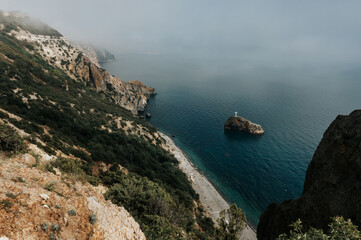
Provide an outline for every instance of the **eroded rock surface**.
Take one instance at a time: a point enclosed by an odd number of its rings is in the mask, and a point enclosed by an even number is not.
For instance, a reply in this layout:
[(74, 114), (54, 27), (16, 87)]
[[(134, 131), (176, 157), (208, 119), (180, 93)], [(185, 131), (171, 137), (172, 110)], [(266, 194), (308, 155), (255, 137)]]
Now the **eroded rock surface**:
[[(9, 158), (0, 152), (0, 239), (26, 239), (30, 240), (47, 239), (51, 239), (51, 235), (55, 239), (97, 239), (145, 240), (145, 237), (138, 224), (133, 218), (123, 207), (119, 207), (104, 199), (103, 193), (107, 189), (102, 186), (94, 187), (87, 183), (83, 183), (32, 167), (25, 159), (28, 154), (20, 155), (15, 157)], [(89, 219), (91, 214), (95, 214), (97, 220), (93, 225)], [(55, 224), (59, 226), (57, 230), (51, 230)], [(72, 210), (76, 212), (74, 216), (68, 212)]]

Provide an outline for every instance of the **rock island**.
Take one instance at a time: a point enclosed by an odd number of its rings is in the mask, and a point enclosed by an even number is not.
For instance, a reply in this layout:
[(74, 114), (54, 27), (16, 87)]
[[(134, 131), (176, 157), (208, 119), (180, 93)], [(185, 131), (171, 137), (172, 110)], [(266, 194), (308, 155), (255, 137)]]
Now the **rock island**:
[(237, 131), (244, 132), (254, 135), (262, 135), (264, 134), (264, 130), (262, 128), (259, 124), (252, 123), (252, 122), (242, 117), (236, 115), (238, 114), (236, 112), (235, 115), (227, 119), (226, 123), (225, 121), (224, 129)]

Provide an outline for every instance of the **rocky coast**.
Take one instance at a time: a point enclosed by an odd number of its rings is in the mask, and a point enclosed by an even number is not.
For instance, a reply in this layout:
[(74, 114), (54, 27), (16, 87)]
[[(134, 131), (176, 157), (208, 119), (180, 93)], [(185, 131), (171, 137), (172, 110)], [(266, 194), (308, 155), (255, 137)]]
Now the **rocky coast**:
[[(163, 133), (159, 133), (162, 138), (166, 141), (166, 146), (168, 151), (170, 151), (179, 162), (179, 167), (187, 176), (190, 180), (194, 189), (199, 195), (200, 201), (204, 208), (215, 223), (220, 216), (221, 211), (229, 208), (229, 204), (216, 189), (205, 176), (198, 171), (193, 165), (183, 152), (178, 148), (174, 142), (170, 137)], [(240, 239), (245, 240), (256, 240), (256, 232), (247, 224), (242, 232), (241, 231)]]

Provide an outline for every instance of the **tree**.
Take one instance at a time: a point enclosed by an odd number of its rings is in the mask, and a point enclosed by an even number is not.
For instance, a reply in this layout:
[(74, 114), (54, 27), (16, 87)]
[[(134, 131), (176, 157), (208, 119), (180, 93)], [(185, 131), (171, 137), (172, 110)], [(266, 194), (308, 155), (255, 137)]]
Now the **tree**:
[(236, 204), (232, 204), (228, 210), (224, 210), (220, 212), (220, 219), (217, 220), (219, 226), (216, 230), (215, 234), (216, 238), (216, 239), (223, 240), (237, 240), (239, 234), (244, 227), (245, 225), (246, 217), (245, 215), (240, 208), (238, 208)]
[(289, 237), (287, 234), (282, 234), (275, 240), (305, 240), (309, 239), (322, 240), (354, 240), (361, 239), (361, 236), (360, 232), (355, 225), (353, 225), (350, 219), (346, 220), (342, 217), (334, 217), (329, 225), (330, 229), (328, 234), (326, 234), (320, 229), (310, 228), (307, 232), (303, 232), (302, 221), (299, 219), (295, 222), (289, 225), (294, 229), (290, 231)]

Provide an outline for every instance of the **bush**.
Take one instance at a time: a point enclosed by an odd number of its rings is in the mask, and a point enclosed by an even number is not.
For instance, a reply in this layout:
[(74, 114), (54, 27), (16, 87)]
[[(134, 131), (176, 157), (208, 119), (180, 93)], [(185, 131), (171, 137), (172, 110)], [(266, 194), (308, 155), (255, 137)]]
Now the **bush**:
[(65, 158), (61, 157), (58, 157), (52, 164), (52, 166), (58, 168), (63, 172), (70, 174), (72, 174), (79, 175), (84, 174), (82, 167), (83, 166), (82, 162), (72, 159)]
[(7, 210), (11, 208), (13, 204), (12, 202), (6, 199), (4, 199), (0, 201), (0, 209), (4, 209)]
[(87, 174), (86, 179), (90, 184), (94, 186), (98, 186), (99, 184), (99, 178), (96, 176), (92, 176), (88, 175)]
[(52, 224), (51, 230), (54, 231), (58, 231), (59, 229), (59, 225), (57, 224)]
[(14, 129), (9, 126), (5, 125), (0, 125), (0, 150), (12, 153), (16, 153), (23, 150), (25, 147), (23, 140), (18, 133)]
[(106, 198), (111, 200), (115, 204), (123, 205), (127, 210), (138, 216), (142, 214), (156, 215), (160, 215), (172, 220), (176, 207), (176, 206), (170, 195), (162, 188), (157, 184), (151, 181), (146, 178), (135, 176), (123, 176), (121, 181), (112, 186), (106, 193), (105, 196)]
[(14, 199), (17, 197), (12, 193), (6, 193), (5, 195), (10, 198)]
[(43, 231), (47, 231), (49, 227), (49, 224), (47, 223), (43, 223), (41, 226), (41, 227)]
[(92, 225), (93, 224), (97, 221), (97, 218), (95, 214), (91, 214), (89, 217), (89, 221)]
[(148, 223), (147, 224), (141, 223), (141, 227), (147, 238), (148, 239), (154, 240), (158, 239), (167, 240), (181, 239), (185, 239), (182, 233), (181, 229), (176, 227), (172, 224), (169, 221), (166, 217), (162, 217), (155, 215), (144, 215), (144, 222)]
[(54, 191), (56, 187), (57, 183), (55, 182), (49, 182), (51, 183), (47, 183), (44, 187), (44, 189), (48, 190), (49, 191)]
[[(118, 175), (114, 180), (118, 182), (111, 186), (105, 194), (106, 199), (110, 199), (114, 203), (124, 207), (134, 216), (138, 219), (142, 229), (148, 239), (178, 239), (182, 232), (182, 228), (188, 232), (190, 232), (189, 226), (193, 226), (194, 222), (192, 214), (182, 203), (176, 204), (171, 195), (163, 188), (158, 184), (145, 177), (141, 177), (134, 174), (123, 175)], [(113, 175), (109, 172), (106, 176), (107, 181), (112, 181), (108, 178)]]
[(76, 215), (76, 211), (72, 209), (70, 210), (69, 210), (68, 214), (71, 216), (75, 216)]
[(216, 239), (235, 240), (237, 240), (239, 234), (244, 227), (246, 221), (246, 217), (245, 215), (240, 208), (238, 208), (236, 204), (232, 204), (228, 210), (224, 210), (220, 212), (220, 220), (219, 218), (217, 222), (218, 222), (219, 228), (216, 229)]
[(361, 235), (360, 232), (355, 225), (354, 226), (350, 219), (346, 221), (343, 217), (334, 217), (329, 225), (329, 233), (325, 234), (322, 229), (311, 228), (306, 232), (303, 231), (302, 221), (299, 219), (295, 222), (290, 225), (294, 230), (291, 230), (289, 235), (285, 234), (281, 234), (276, 240), (287, 240), (300, 239), (304, 240), (311, 239), (317, 239), (328, 240), (326, 239), (335, 240), (354, 240), (361, 239)]

